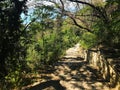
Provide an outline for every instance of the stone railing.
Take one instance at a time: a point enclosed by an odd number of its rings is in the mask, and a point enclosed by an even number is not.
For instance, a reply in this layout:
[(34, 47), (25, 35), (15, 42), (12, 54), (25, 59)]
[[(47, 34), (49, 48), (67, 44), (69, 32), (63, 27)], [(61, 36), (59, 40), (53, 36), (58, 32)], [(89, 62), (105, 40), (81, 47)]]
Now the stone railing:
[(87, 50), (84, 54), (85, 56), (84, 57), (85, 59), (89, 64), (97, 69), (98, 69), (99, 72), (104, 80), (110, 84), (110, 86), (115, 87), (116, 85), (120, 85), (120, 59), (118, 58), (114, 59), (116, 58), (109, 58), (104, 55), (106, 54), (101, 53), (100, 49), (99, 51), (95, 50)]

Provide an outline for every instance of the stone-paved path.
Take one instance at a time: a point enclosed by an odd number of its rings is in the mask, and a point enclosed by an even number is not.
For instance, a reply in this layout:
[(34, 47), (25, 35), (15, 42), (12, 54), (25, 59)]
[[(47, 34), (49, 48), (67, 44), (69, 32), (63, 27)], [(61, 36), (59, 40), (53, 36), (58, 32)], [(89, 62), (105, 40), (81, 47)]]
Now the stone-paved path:
[(104, 81), (101, 77), (100, 79), (100, 74), (98, 77), (96, 69), (94, 69), (87, 65), (87, 64), (83, 59), (78, 57), (78, 46), (74, 46), (76, 47), (70, 48), (70, 49), (66, 51), (66, 54), (65, 58), (61, 61), (59, 61), (55, 67), (55, 71), (51, 73), (47, 74), (45, 74), (44, 73), (43, 78), (45, 78), (45, 81), (38, 83), (40, 84), (34, 85), (27, 90), (110, 90), (109, 87), (106, 86)]

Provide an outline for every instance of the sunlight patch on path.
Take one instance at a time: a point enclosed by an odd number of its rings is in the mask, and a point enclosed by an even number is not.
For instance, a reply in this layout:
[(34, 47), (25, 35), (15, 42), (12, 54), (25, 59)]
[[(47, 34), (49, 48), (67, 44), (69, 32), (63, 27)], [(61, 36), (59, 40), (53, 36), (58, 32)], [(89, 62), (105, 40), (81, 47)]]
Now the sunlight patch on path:
[[(64, 89), (65, 90), (110, 90), (110, 88), (105, 85), (105, 82), (101, 82), (105, 80), (102, 80), (103, 79), (97, 76), (96, 75), (96, 71), (97, 73), (96, 69), (91, 68), (83, 59), (79, 58), (77, 58), (79, 54), (78, 49), (79, 51), (79, 45), (78, 43), (75, 47), (71, 48), (66, 51), (66, 56), (64, 57), (68, 57), (58, 62), (56, 66), (54, 67), (55, 69), (55, 71), (49, 74), (45, 74), (44, 73), (44, 78), (45, 76), (46, 75), (47, 78), (51, 78), (50, 79), (43, 79), (47, 81), (44, 81), (35, 86), (32, 86), (32, 89), (29, 90), (36, 90), (34, 87), (37, 87), (37, 90), (60, 90), (62, 89), (53, 89), (53, 88), (57, 88), (56, 86), (56, 85), (53, 85), (54, 83), (51, 82), (56, 82), (57, 86)], [(38, 89), (42, 87), (39, 87), (44, 83), (43, 89)], [(100, 80), (102, 81), (98, 81), (98, 79), (102, 79)], [(47, 88), (46, 86), (47, 84)], [(49, 88), (50, 86), (51, 88)]]
[(68, 49), (67, 51), (66, 49), (66, 56), (64, 57), (75, 57), (79, 56), (79, 52), (80, 44), (79, 43), (77, 44), (73, 47)]

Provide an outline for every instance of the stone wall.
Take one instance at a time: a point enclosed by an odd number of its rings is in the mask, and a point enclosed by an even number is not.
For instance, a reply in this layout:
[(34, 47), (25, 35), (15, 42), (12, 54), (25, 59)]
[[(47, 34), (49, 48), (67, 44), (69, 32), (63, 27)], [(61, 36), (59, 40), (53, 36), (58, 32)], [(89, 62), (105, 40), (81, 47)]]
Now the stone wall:
[(109, 86), (115, 87), (116, 85), (120, 85), (120, 59), (118, 58), (108, 58), (104, 55), (106, 54), (101, 53), (101, 51), (93, 50), (86, 50), (88, 51), (83, 51), (85, 52), (84, 55), (85, 60), (92, 66), (97, 69), (98, 69), (98, 70), (101, 75), (101, 76), (105, 81), (106, 82), (107, 82), (111, 85)]

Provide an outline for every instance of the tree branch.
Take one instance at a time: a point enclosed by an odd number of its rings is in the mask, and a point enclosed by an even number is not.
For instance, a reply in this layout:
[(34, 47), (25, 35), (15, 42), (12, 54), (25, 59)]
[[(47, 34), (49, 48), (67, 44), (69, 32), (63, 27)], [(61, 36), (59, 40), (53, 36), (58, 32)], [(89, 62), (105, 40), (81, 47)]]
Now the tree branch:
[(99, 9), (97, 7), (92, 4), (82, 1), (74, 0), (70, 0), (68, 1), (79, 3), (87, 5), (95, 9)]
[(62, 8), (62, 13), (65, 9), (64, 8), (64, 4), (62, 0), (60, 0), (60, 1), (62, 5), (61, 10)]
[(36, 18), (34, 19), (26, 25), (24, 29), (21, 31), (21, 35), (25, 33), (26, 29), (36, 20), (38, 19)]
[[(82, 1), (74, 0), (69, 0), (69, 1), (83, 4), (87, 5), (94, 9), (94, 10), (98, 12), (100, 17), (104, 19), (102, 20), (106, 23), (108, 23), (109, 19), (108, 21), (107, 15), (104, 9), (96, 6), (90, 3)], [(104, 12), (103, 13), (103, 11), (104, 11)]]
[(78, 24), (77, 20), (75, 19), (74, 15), (70, 14), (72, 13), (64, 12), (64, 16), (65, 15), (72, 19), (75, 25), (82, 29), (84, 29), (91, 33), (93, 33), (92, 30), (91, 30), (88, 28), (81, 26), (83, 25)]
[(27, 24), (23, 30), (24, 32), (30, 25), (31, 24), (37, 19), (33, 19), (32, 21)]
[(73, 20), (73, 21), (76, 26), (89, 32), (92, 33), (92, 30), (91, 30), (87, 28), (82, 26), (83, 25), (78, 24), (78, 23), (75, 17), (72, 13), (69, 12), (64, 9), (64, 2), (61, 0), (60, 1), (62, 6), (61, 6), (57, 3), (53, 1), (49, 1), (55, 4), (60, 10), (62, 12), (59, 12), (60, 14), (68, 16), (69, 18)]

